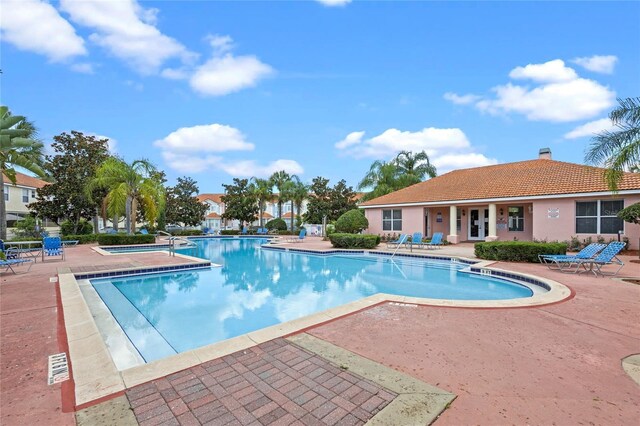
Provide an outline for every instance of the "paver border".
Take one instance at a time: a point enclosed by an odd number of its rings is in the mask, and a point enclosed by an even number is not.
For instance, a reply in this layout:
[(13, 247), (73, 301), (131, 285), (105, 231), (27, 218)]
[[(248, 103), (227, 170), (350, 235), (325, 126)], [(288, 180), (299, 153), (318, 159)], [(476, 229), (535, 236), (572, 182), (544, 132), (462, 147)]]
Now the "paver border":
[(345, 369), (399, 395), (365, 424), (369, 425), (431, 425), (439, 416), (455, 399), (456, 395), (441, 389), (361, 356), (323, 340), (305, 333), (290, 336), (286, 340), (325, 359), (336, 366)]

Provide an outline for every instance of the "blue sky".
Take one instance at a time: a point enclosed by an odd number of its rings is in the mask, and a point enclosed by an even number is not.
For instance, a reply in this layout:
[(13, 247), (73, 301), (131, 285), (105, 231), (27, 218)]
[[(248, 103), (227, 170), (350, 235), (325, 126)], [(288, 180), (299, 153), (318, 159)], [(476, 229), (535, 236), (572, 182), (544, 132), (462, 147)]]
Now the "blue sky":
[(189, 175), (198, 181), (202, 192), (217, 192), (234, 177), (263, 176), (282, 167), (308, 181), (319, 175), (356, 185), (374, 159), (389, 160), (399, 150), (427, 150), (440, 173), (453, 169), (535, 158), (540, 147), (551, 147), (555, 159), (580, 163), (591, 134), (611, 126), (606, 118), (617, 98), (640, 95), (640, 2), (499, 3), (377, 2), (302, 2), (134, 1), (100, 2), (80, 1), (2, 0), (1, 101), (15, 112), (35, 121), (45, 141), (69, 129), (110, 137), (115, 152), (129, 160), (146, 157), (166, 171), (172, 183), (176, 176)]

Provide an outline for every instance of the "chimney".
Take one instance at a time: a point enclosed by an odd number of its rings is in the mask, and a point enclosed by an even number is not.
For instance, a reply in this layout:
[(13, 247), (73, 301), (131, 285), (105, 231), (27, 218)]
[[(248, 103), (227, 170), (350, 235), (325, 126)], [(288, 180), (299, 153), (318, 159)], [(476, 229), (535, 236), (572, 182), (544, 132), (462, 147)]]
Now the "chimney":
[(552, 156), (550, 148), (541, 148), (539, 151), (539, 159), (544, 159), (551, 160), (552, 158)]

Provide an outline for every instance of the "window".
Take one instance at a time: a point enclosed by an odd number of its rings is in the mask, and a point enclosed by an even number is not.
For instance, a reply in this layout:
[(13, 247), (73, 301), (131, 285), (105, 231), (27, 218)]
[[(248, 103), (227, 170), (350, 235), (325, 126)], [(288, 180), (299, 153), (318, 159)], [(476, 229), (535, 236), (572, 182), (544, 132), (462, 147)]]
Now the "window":
[(28, 203), (29, 201), (29, 190), (27, 189), (22, 189), (22, 202), (24, 203)]
[(402, 231), (402, 209), (396, 209), (394, 210), (383, 210), (383, 231)]
[(520, 206), (516, 207), (508, 207), (508, 231), (524, 231), (524, 207)]
[(461, 231), (462, 225), (462, 216), (461, 209), (458, 208), (456, 212), (456, 227), (457, 231)]
[(36, 198), (36, 191), (34, 190), (31, 191), (31, 196), (32, 198)]
[(581, 234), (616, 234), (624, 229), (624, 225), (623, 220), (617, 217), (617, 213), (624, 208), (624, 204), (623, 200), (609, 200), (605, 201), (598, 200), (598, 201), (576, 202), (576, 233)]
[(4, 186), (4, 197), (5, 201), (8, 201), (9, 199), (9, 188), (6, 186)]

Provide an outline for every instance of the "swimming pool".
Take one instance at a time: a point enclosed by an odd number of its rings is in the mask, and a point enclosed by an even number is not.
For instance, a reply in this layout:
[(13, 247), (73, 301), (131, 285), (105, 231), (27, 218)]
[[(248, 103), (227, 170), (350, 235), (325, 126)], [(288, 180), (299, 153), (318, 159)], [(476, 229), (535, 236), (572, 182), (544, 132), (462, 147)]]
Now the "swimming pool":
[(326, 256), (264, 249), (259, 246), (267, 240), (255, 239), (197, 239), (199, 256), (222, 266), (204, 269), (167, 272), (134, 276), (93, 279), (91, 283), (143, 359), (147, 362), (227, 339), (334, 307), (378, 293), (441, 299), (468, 300), (492, 300), (530, 297), (533, 293), (530, 288), (510, 281), (461, 272), (467, 265), (447, 261), (362, 255), (336, 255)]

